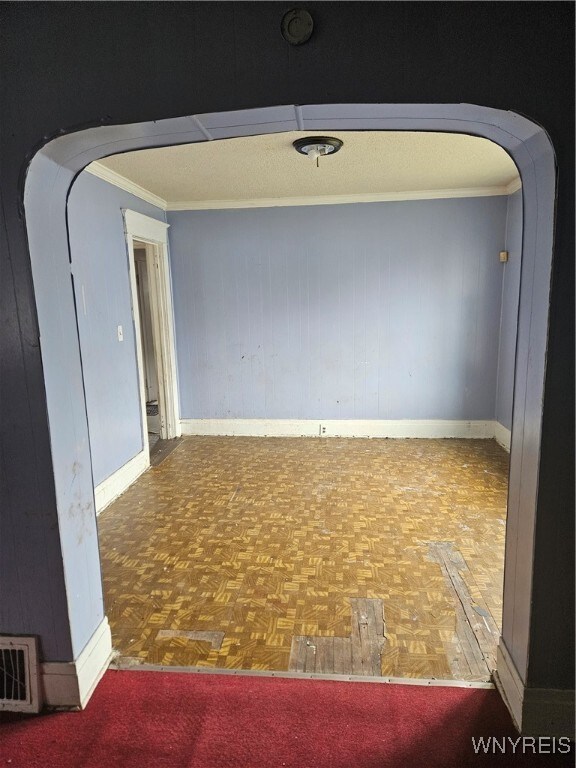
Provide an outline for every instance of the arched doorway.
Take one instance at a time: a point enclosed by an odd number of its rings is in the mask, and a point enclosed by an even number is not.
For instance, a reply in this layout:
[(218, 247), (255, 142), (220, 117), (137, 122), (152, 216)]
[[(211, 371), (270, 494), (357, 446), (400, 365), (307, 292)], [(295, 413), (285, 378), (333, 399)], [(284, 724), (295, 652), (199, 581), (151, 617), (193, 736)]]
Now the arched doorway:
[(521, 705), (521, 690), (527, 666), (532, 572), (532, 543), (534, 532), (542, 399), (544, 381), (553, 226), (555, 172), (552, 148), (543, 130), (519, 115), (468, 105), (368, 105), (287, 106), (171, 119), (151, 123), (90, 129), (53, 140), (37, 154), (30, 165), (25, 192), (25, 208), (40, 329), (60, 530), (75, 660), (91, 658), (91, 664), (77, 663), (77, 668), (86, 671), (79, 684), (81, 702), (89, 695), (108, 658), (110, 643), (101, 592), (90, 455), (81, 363), (70, 270), (66, 222), (66, 197), (74, 177), (90, 162), (117, 152), (149, 147), (292, 130), (396, 130), (445, 131), (467, 133), (490, 139), (508, 151), (517, 165), (522, 179), (524, 198), (524, 234), (515, 385), (505, 578), (503, 630), (497, 670), (513, 712)]

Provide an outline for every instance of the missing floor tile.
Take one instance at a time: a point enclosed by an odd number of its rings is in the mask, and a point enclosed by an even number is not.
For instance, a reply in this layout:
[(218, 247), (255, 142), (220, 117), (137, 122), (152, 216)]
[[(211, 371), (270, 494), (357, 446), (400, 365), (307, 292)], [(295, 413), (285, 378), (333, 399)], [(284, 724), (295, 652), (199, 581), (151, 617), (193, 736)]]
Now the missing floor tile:
[(496, 650), (499, 638), (499, 631), (487, 607), (478, 600), (473, 599), (461, 573), (467, 570), (466, 562), (452, 542), (428, 542), (429, 558), (440, 565), (447, 586), (452, 594), (456, 611), (456, 631), (453, 641), (453, 652), (448, 655), (452, 673), (457, 679), (490, 680), (493, 671), (496, 667)]
[(295, 672), (371, 676), (381, 676), (381, 655), (385, 640), (384, 606), (381, 599), (350, 598), (352, 613), (352, 632), (350, 637), (331, 637), (297, 636), (293, 637), (289, 665), (289, 670)]
[(224, 632), (218, 631), (194, 631), (172, 630), (159, 630), (156, 636), (156, 640), (167, 639), (180, 639), (204, 642), (210, 643), (212, 649), (217, 650), (221, 648), (224, 636)]

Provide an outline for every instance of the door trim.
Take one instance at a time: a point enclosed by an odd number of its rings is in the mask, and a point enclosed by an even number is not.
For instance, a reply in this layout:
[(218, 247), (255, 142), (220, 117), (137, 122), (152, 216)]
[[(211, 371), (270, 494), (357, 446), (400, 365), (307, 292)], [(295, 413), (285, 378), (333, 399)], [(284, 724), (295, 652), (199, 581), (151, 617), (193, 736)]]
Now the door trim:
[(128, 257), (133, 317), (135, 328), (136, 351), (141, 409), (142, 439), (145, 452), (149, 452), (146, 412), (146, 397), (143, 352), (139, 330), (140, 322), (134, 250), (134, 239), (145, 243), (150, 297), (154, 349), (157, 373), (161, 439), (170, 439), (181, 436), (180, 426), (176, 360), (173, 319), (172, 296), (167, 236), (168, 224), (128, 209), (122, 209)]

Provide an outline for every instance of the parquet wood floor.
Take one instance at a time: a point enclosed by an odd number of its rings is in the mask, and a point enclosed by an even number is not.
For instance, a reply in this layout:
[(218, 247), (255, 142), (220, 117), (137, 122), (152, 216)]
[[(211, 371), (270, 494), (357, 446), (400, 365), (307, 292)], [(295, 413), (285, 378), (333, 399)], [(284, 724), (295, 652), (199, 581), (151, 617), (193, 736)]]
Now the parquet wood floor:
[[(106, 611), (111, 624), (114, 645), (125, 662), (287, 671), (294, 637), (351, 638), (351, 599), (383, 600), (387, 628), (380, 656), (383, 676), (478, 679), (478, 669), (462, 662), (460, 612), (454, 584), (462, 586), (480, 612), (486, 611), (495, 627), (500, 627), (508, 462), (508, 455), (492, 440), (393, 440), (292, 438), (186, 437), (160, 466), (151, 468), (98, 518)], [(450, 542), (447, 562), (430, 549), (430, 543)], [(455, 552), (462, 560), (450, 577), (446, 565)]]

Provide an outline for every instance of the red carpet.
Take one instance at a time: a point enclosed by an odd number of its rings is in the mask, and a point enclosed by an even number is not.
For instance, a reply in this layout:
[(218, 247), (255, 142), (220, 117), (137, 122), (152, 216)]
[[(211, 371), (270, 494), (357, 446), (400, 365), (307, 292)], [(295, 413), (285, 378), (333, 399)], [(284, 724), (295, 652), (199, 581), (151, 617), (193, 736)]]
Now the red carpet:
[(489, 736), (518, 738), (497, 692), (489, 690), (270, 678), (125, 671), (108, 671), (84, 712), (24, 716), (5, 713), (0, 717), (0, 767), (21, 768), (386, 768), (464, 768), (471, 766), (573, 766), (573, 754), (513, 754), (508, 740), (505, 754), (493, 754), (491, 743), (488, 753), (475, 754), (471, 737)]

